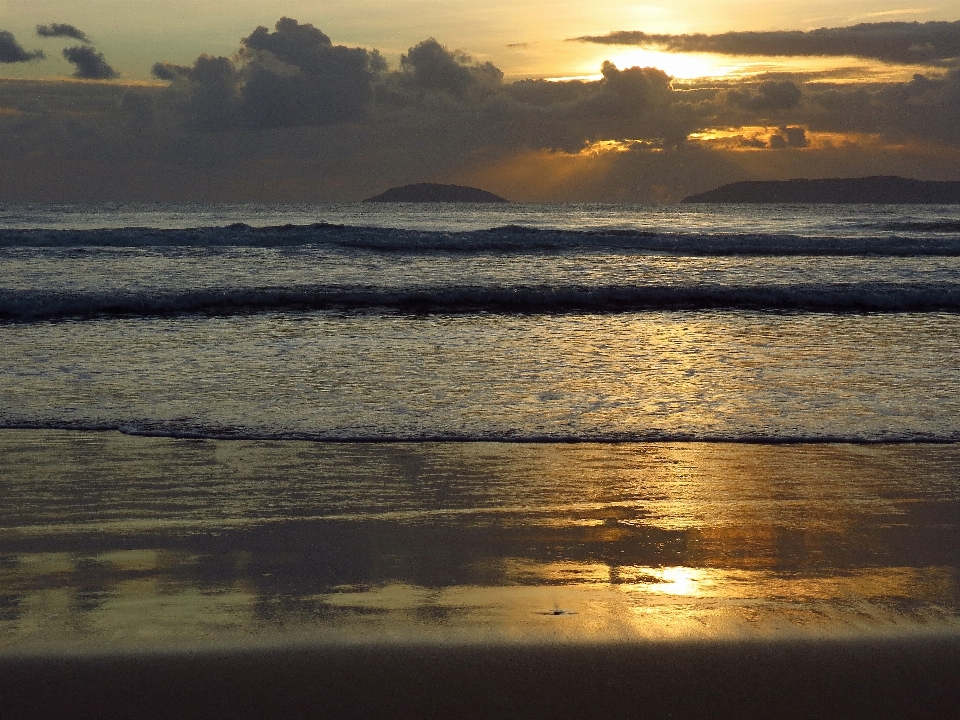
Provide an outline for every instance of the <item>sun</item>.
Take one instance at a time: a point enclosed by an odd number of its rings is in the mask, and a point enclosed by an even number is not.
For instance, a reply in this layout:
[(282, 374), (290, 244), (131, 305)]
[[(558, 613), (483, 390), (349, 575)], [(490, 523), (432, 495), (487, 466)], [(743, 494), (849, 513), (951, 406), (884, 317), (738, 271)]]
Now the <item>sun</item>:
[(700, 53), (671, 53), (643, 48), (628, 48), (606, 57), (619, 68), (638, 67), (654, 67), (662, 70), (672, 77), (684, 80), (708, 77), (720, 77), (743, 74), (747, 64), (732, 57)]

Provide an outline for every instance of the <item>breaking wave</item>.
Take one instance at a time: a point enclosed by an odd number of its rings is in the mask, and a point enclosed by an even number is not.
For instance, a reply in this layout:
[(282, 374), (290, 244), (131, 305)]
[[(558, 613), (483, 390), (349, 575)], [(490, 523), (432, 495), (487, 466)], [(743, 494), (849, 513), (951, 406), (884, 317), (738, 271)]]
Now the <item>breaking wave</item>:
[(882, 229), (897, 232), (947, 233), (960, 233), (960, 221), (952, 219), (903, 219), (883, 222), (880, 226)]
[(923, 229), (936, 234), (930, 236), (810, 237), (790, 234), (708, 233), (629, 230), (554, 230), (515, 225), (472, 231), (425, 231), (353, 226), (324, 223), (262, 227), (239, 224), (217, 227), (178, 229), (133, 228), (81, 230), (21, 229), (0, 230), (0, 247), (157, 247), (272, 247), (318, 245), (387, 251), (420, 252), (553, 251), (613, 248), (644, 252), (702, 256), (744, 255), (925, 256), (960, 256), (960, 225), (953, 220), (925, 228), (903, 227), (903, 231)]
[(960, 283), (867, 283), (751, 285), (545, 286), (456, 286), (391, 288), (319, 286), (140, 291), (129, 290), (70, 292), (51, 290), (0, 290), (0, 318), (12, 322), (34, 321), (61, 318), (91, 318), (109, 316), (139, 316), (321, 311), (362, 311), (459, 314), (474, 313), (508, 314), (607, 313), (652, 310), (697, 310), (720, 309), (773, 311), (846, 312), (960, 312)]

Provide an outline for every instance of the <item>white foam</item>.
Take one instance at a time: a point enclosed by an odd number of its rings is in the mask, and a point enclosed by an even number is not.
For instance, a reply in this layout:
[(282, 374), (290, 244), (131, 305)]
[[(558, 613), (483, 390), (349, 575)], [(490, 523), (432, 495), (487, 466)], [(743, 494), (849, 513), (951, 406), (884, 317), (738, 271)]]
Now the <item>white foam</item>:
[(413, 252), (456, 252), (613, 249), (698, 256), (732, 255), (937, 256), (960, 256), (960, 233), (935, 231), (920, 236), (884, 235), (861, 237), (835, 236), (808, 236), (768, 233), (709, 233), (630, 230), (554, 230), (511, 225), (485, 230), (449, 232), (319, 224), (254, 227), (244, 224), (190, 229), (161, 229), (138, 227), (117, 229), (65, 230), (26, 229), (0, 230), (0, 247), (177, 247), (272, 247), (318, 245)]

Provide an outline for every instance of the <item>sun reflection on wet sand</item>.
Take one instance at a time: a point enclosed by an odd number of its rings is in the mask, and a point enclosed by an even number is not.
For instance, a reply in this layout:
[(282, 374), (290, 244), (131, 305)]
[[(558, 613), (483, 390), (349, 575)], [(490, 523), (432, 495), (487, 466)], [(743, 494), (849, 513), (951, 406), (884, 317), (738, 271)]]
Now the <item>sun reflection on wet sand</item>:
[(954, 445), (767, 445), (704, 443), (597, 445), (426, 444), (364, 445), (280, 442), (206, 442), (50, 432), (2, 432), (4, 505), (0, 513), (0, 654), (375, 641), (488, 642), (624, 642), (671, 639), (833, 637), (960, 633), (960, 448)]

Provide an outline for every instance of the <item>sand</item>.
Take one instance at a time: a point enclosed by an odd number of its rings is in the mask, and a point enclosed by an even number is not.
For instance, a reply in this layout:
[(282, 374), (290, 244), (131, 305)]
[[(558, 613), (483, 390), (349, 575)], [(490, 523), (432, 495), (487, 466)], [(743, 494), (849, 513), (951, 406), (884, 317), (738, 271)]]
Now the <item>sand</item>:
[(652, 643), (625, 645), (412, 645), (380, 644), (255, 652), (159, 654), (14, 660), (0, 662), (0, 714), (13, 718), (543, 718), (951, 718), (960, 704), (960, 640), (927, 638), (922, 640), (730, 643)]
[(569, 718), (951, 718), (960, 704), (960, 450), (957, 445), (736, 445), (713, 443), (609, 445), (357, 444), (182, 440), (54, 431), (2, 431), (0, 440), (0, 718), (444, 718), (448, 717)]

